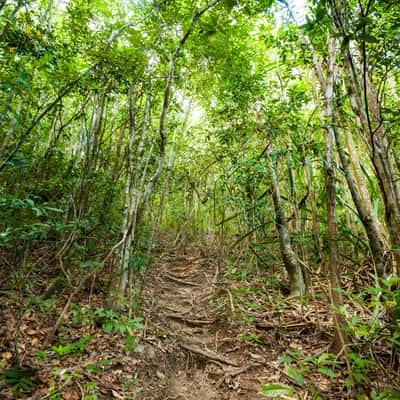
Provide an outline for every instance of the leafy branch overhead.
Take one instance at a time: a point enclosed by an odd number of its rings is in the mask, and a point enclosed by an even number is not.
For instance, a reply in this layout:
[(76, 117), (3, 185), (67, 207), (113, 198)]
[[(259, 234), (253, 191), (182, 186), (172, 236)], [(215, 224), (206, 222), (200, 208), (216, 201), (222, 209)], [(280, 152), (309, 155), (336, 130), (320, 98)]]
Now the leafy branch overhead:
[(59, 400), (134, 399), (252, 399), (271, 398), (394, 399), (399, 397), (400, 335), (400, 121), (398, 113), (400, 102), (400, 3), (392, 0), (90, 0), (0, 0), (0, 283), (0, 399), (26, 398)]

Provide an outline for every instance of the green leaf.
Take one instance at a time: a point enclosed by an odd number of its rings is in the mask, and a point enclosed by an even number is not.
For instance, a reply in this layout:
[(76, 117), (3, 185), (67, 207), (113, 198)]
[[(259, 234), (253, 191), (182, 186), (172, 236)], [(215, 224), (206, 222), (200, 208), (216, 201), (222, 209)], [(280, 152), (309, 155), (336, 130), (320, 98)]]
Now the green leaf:
[(120, 324), (116, 325), (116, 329), (122, 334), (124, 334), (126, 332), (127, 328), (127, 326), (122, 323), (118, 323)]
[(96, 316), (101, 317), (105, 317), (107, 315), (105, 310), (103, 308), (99, 308), (95, 310), (94, 313)]
[(285, 363), (293, 361), (293, 359), (290, 355), (286, 354), (285, 354), (280, 358), (279, 362), (281, 363)]
[(34, 201), (30, 199), (26, 199), (25, 201), (28, 207), (33, 208), (35, 207), (35, 205)]
[(263, 386), (261, 389), (261, 394), (268, 397), (278, 397), (283, 395), (286, 396), (292, 396), (294, 392), (293, 388), (288, 386), (277, 383), (271, 383), (273, 384), (268, 384)]
[(143, 330), (144, 329), (144, 325), (140, 322), (144, 319), (141, 317), (137, 317), (133, 319), (128, 321), (128, 326), (133, 329), (139, 330)]
[(113, 327), (113, 322), (111, 321), (105, 321), (107, 322), (103, 323), (102, 327), (103, 329), (106, 333), (110, 333), (112, 331)]
[(130, 351), (134, 351), (137, 347), (137, 342), (134, 336), (130, 335), (128, 335), (125, 339), (125, 344), (126, 348)]
[(95, 248), (95, 244), (93, 240), (94, 239), (89, 239), (87, 245), (88, 251), (90, 252), (94, 252), (96, 247)]
[(32, 208), (32, 209), (35, 213), (37, 217), (43, 216), (45, 214), (43, 210), (39, 208), (35, 207)]
[(286, 372), (287, 370), (287, 374), (297, 383), (302, 386), (303, 384), (304, 386), (304, 379), (303, 375), (299, 372), (299, 370), (292, 367), (288, 366)]
[(320, 367), (319, 369), (318, 367), (318, 372), (327, 376), (331, 378), (336, 378), (337, 375), (336, 374), (332, 369), (325, 367)]

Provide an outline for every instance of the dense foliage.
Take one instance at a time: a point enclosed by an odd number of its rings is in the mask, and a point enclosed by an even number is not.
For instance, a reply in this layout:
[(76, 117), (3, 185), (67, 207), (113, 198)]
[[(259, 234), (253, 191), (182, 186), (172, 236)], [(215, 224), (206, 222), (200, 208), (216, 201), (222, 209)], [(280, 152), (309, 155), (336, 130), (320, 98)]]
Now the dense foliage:
[[(97, 286), (105, 305), (90, 318), (101, 318), (104, 329), (121, 331), (129, 345), (134, 341), (135, 329), (142, 329), (140, 319), (130, 318), (140, 310), (142, 289), (151, 264), (153, 249), (167, 233), (174, 246), (196, 240), (226, 249), (241, 269), (237, 274), (248, 279), (245, 270), (270, 272), (301, 303), (313, 294), (316, 279), (328, 284), (334, 333), (331, 350), (347, 360), (348, 386), (368, 391), (367, 364), (362, 362), (367, 342), (387, 346), (386, 362), (397, 378), (400, 365), (400, 184), (400, 140), (398, 111), (400, 106), (400, 3), (393, 0), (310, 1), (304, 21), (292, 10), (295, 2), (260, 0), (169, 1), (3, 0), (0, 4), (0, 244), (3, 292), (19, 291), (22, 311), (35, 303), (47, 307), (47, 301), (63, 291), (75, 296), (87, 285)], [(305, 360), (293, 357), (284, 361), (297, 368), (291, 377), (301, 386), (301, 376), (316, 365), (330, 375), (337, 359)], [(293, 396), (293, 387), (274, 383), (263, 388), (265, 396)], [(81, 343), (53, 348), (58, 356), (81, 351), (86, 344), (84, 337)], [(381, 394), (374, 392), (375, 399), (398, 398), (389, 380)], [(75, 309), (75, 316), (96, 311)], [(361, 313), (350, 304), (358, 304), (366, 313)]]

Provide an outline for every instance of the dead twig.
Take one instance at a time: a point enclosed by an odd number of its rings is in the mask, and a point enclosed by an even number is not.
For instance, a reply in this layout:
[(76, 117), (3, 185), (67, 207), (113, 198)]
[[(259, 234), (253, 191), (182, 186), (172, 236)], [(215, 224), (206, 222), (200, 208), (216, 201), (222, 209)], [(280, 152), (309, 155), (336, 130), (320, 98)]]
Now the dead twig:
[(166, 278), (174, 282), (185, 285), (190, 286), (197, 287), (201, 287), (202, 285), (192, 282), (180, 279), (174, 277), (169, 274), (165, 274), (165, 278)]
[(230, 291), (228, 290), (230, 289), (225, 289), (228, 294), (230, 303), (231, 312), (234, 313), (235, 313), (234, 303), (233, 301), (233, 297)]
[(63, 319), (67, 312), (70, 306), (71, 302), (73, 298), (80, 290), (88, 279), (96, 274), (97, 270), (94, 270), (82, 279), (80, 283), (70, 295), (63, 309), (52, 330), (49, 334), (43, 345), (43, 349), (44, 348), (53, 340), (56, 330), (57, 331), (61, 324)]
[(215, 322), (215, 320), (210, 320), (190, 319), (186, 318), (182, 315), (176, 314), (170, 314), (166, 317), (176, 319), (189, 324), (192, 325), (207, 325), (211, 324)]
[(258, 367), (262, 365), (263, 364), (257, 363), (253, 363), (242, 367), (229, 370), (224, 370), (225, 376), (234, 377), (235, 377), (245, 372), (254, 367)]
[(202, 356), (211, 360), (218, 361), (227, 365), (230, 365), (236, 367), (241, 366), (231, 360), (223, 356), (208, 350), (203, 350), (197, 347), (192, 346), (184, 343), (180, 343), (181, 347), (191, 352)]

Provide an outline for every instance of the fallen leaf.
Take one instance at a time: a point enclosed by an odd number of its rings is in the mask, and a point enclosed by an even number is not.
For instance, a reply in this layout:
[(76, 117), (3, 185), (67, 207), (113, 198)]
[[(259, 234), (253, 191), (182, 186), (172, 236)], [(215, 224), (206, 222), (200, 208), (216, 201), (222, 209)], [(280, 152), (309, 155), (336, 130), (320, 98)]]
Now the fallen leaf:
[(10, 352), (6, 352), (2, 353), (2, 358), (6, 360), (8, 360), (12, 358), (12, 353)]
[(66, 400), (79, 400), (80, 396), (78, 393), (74, 392), (65, 392), (67, 393), (63, 393), (63, 399)]
[(156, 376), (160, 379), (165, 379), (165, 374), (159, 371), (156, 371)]
[(114, 397), (115, 398), (120, 400), (124, 400), (124, 397), (114, 390), (112, 390), (112, 394)]

